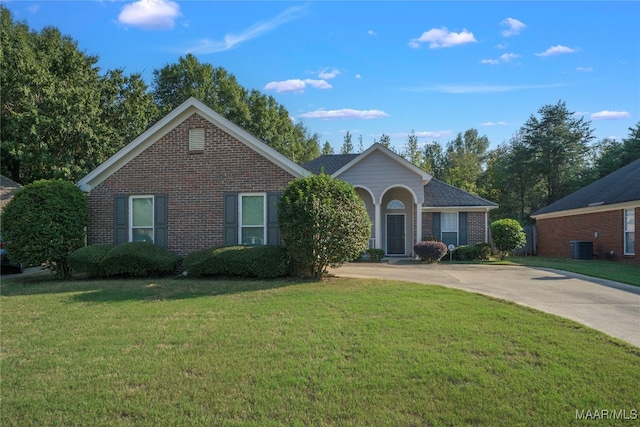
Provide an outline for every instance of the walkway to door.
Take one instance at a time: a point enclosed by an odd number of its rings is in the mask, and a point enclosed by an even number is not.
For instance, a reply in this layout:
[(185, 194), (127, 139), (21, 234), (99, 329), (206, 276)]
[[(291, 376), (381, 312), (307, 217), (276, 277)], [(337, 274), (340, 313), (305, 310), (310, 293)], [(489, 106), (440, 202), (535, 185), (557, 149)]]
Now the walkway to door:
[(557, 270), (512, 266), (467, 265), (457, 264), (422, 264), (405, 258), (391, 260), (387, 263), (350, 263), (331, 271), (335, 275), (345, 277), (369, 277), (416, 282), (424, 284), (436, 284), (482, 294), (510, 301), (573, 320), (640, 347), (640, 287), (620, 283)]

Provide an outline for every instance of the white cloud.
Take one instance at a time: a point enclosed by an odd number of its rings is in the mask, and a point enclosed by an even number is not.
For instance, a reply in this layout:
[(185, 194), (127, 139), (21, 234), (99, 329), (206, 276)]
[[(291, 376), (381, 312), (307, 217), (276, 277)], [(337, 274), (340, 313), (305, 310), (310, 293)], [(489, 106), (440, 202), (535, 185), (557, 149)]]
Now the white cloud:
[(443, 27), (439, 29), (435, 28), (423, 33), (419, 38), (413, 39), (407, 44), (413, 48), (418, 48), (421, 43), (429, 42), (429, 49), (438, 48), (451, 47), (468, 43), (477, 42), (472, 33), (465, 30), (459, 33), (449, 32), (447, 28)]
[(159, 0), (139, 0), (139, 1), (125, 5), (122, 9), (118, 17), (118, 21), (122, 24), (137, 27), (148, 30), (165, 30), (174, 28), (175, 21), (181, 14), (179, 5), (173, 1)]
[(192, 53), (206, 54), (220, 52), (229, 50), (244, 42), (260, 36), (286, 23), (298, 18), (303, 7), (291, 7), (269, 21), (263, 22), (259, 22), (244, 30), (238, 34), (226, 34), (223, 40), (216, 40), (204, 39), (200, 40), (193, 46), (185, 51)]
[(486, 64), (497, 65), (501, 63), (507, 63), (514, 59), (521, 57), (522, 56), (517, 54), (511, 53), (505, 53), (498, 58), (500, 59), (485, 59), (481, 60), (481, 63)]
[(357, 74), (356, 73), (355, 78), (359, 80), (360, 79), (363, 77), (359, 74)]
[(504, 62), (509, 62), (513, 59), (515, 59), (520, 57), (522, 56), (517, 54), (511, 53), (506, 53), (502, 55), (501, 54), (500, 59)]
[(610, 111), (604, 110), (599, 112), (590, 114), (591, 120), (607, 120), (620, 119), (629, 118), (630, 114), (625, 111)]
[(274, 91), (280, 93), (302, 93), (309, 86), (314, 88), (323, 90), (332, 88), (332, 86), (324, 80), (304, 79), (306, 80), (296, 79), (291, 79), (283, 81), (274, 81), (270, 82), (265, 85), (265, 90), (270, 91)]
[(389, 116), (388, 114), (380, 110), (366, 110), (344, 109), (338, 110), (318, 110), (299, 115), (303, 118), (320, 119), (375, 119)]
[(31, 13), (37, 13), (39, 11), (40, 7), (39, 5), (31, 5), (27, 7), (27, 10)]
[(322, 79), (330, 79), (334, 78), (340, 74), (340, 70), (333, 68), (330, 72), (329, 70), (328, 72), (329, 68), (324, 69), (318, 73), (318, 77)]
[(375, 36), (376, 34), (377, 33), (373, 30), (368, 30), (367, 34), (371, 36)]
[(304, 83), (314, 88), (324, 90), (332, 88), (331, 84), (322, 79), (320, 80), (308, 79), (304, 79)]
[(506, 122), (502, 121), (496, 122), (492, 122), (491, 121), (487, 122), (481, 123), (481, 126), (503, 126), (507, 124)]
[(519, 35), (520, 31), (527, 27), (525, 24), (518, 20), (513, 18), (508, 18), (500, 22), (500, 25), (510, 27), (506, 30), (502, 31), (502, 35), (505, 37), (510, 37), (514, 35)]
[(494, 47), (497, 49), (506, 49), (507, 45), (508, 46), (507, 44), (500, 43)]
[(556, 45), (549, 48), (544, 52), (534, 54), (537, 56), (544, 57), (549, 56), (553, 56), (566, 53), (572, 53), (577, 52), (577, 49), (571, 48), (564, 46), (560, 45)]
[(579, 72), (591, 72), (595, 70), (591, 67), (577, 67), (576, 71), (577, 70)]

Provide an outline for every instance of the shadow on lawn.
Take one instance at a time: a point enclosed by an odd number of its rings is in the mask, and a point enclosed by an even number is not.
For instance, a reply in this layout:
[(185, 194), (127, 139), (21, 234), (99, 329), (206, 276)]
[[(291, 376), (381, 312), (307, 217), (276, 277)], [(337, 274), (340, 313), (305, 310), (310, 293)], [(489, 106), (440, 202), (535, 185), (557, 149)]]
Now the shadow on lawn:
[(267, 290), (281, 288), (304, 283), (304, 280), (285, 279), (263, 280), (250, 279), (188, 278), (129, 278), (107, 279), (74, 279), (62, 282), (51, 275), (37, 275), (23, 278), (12, 277), (9, 281), (3, 277), (0, 295), (7, 297), (57, 293), (61, 294), (72, 293), (71, 300), (81, 302), (118, 302), (130, 300), (147, 301), (177, 300), (207, 296), (219, 296)]

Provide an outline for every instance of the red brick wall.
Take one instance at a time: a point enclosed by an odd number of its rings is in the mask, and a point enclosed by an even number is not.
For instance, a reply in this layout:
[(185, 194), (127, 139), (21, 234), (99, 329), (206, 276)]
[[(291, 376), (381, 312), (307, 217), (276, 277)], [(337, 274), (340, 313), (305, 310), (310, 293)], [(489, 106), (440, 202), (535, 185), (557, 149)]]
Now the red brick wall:
[[(640, 245), (638, 239), (638, 230), (640, 230), (640, 208), (635, 208), (636, 231), (635, 256), (624, 256), (623, 235), (624, 230), (623, 217), (624, 209), (538, 220), (536, 224), (537, 232), (538, 255), (562, 258), (570, 258), (570, 241), (575, 240), (592, 241), (595, 255), (601, 259), (612, 259), (640, 263)], [(614, 250), (614, 255), (610, 257), (609, 252)], [(597, 231), (599, 237), (594, 237)]]
[[(132, 195), (168, 194), (168, 249), (183, 256), (195, 250), (223, 244), (223, 194), (228, 191), (245, 192), (262, 192), (281, 191), (294, 177), (290, 174), (195, 113), (91, 191), (88, 197), (89, 207), (88, 243), (114, 243), (114, 197), (119, 194)], [(190, 152), (188, 140), (190, 128), (205, 128), (205, 152)]]
[[(477, 243), (485, 242), (485, 212), (467, 212), (468, 244), (473, 245)], [(433, 236), (433, 226), (432, 228), (433, 217), (432, 212), (424, 212), (422, 218), (422, 232), (423, 236)]]

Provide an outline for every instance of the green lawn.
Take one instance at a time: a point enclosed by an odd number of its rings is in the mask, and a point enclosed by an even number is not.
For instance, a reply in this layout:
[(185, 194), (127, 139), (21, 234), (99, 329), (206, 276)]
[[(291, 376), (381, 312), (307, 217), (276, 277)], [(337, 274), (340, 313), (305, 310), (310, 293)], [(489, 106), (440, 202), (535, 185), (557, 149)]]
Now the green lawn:
[(570, 321), (484, 296), (436, 286), (363, 279), (334, 279), (319, 283), (292, 281), (210, 281), (185, 279), (42, 282), (3, 278), (1, 302), (1, 426), (84, 425), (88, 426), (151, 425), (228, 426), (311, 425), (585, 425), (585, 420), (576, 420), (576, 411), (625, 410), (627, 416), (640, 409), (640, 349)]
[(552, 258), (532, 256), (526, 257), (509, 257), (501, 263), (506, 264), (514, 264), (537, 267), (542, 267), (558, 269), (600, 278), (612, 280), (630, 284), (640, 287), (640, 265), (602, 260), (586, 260), (568, 259)]

